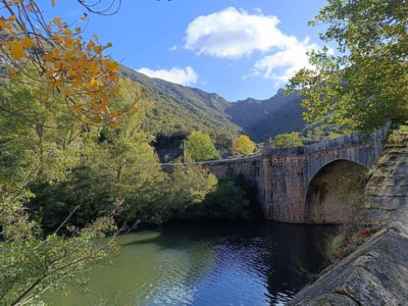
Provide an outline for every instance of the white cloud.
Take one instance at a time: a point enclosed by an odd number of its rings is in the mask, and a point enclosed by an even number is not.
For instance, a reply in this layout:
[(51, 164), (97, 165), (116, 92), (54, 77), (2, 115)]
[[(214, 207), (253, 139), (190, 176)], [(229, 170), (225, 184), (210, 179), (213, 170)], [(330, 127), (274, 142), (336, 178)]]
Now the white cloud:
[(197, 54), (207, 55), (221, 58), (236, 59), (241, 57), (250, 55), (257, 51), (262, 53), (263, 57), (256, 62), (250, 75), (255, 75), (283, 81), (288, 79), (299, 69), (309, 66), (306, 52), (312, 49), (316, 49), (317, 45), (310, 43), (308, 39), (301, 41), (294, 36), (289, 35), (283, 32), (279, 28), (279, 19), (275, 16), (266, 15), (259, 10), (255, 10), (252, 14), (244, 10), (231, 7), (205, 16), (200, 16), (196, 18), (188, 25), (185, 36), (185, 48), (193, 51)]
[(279, 20), (276, 16), (266, 16), (261, 13), (250, 14), (243, 10), (239, 10), (233, 7), (229, 7), (221, 11), (205, 16), (199, 16), (190, 23), (186, 31), (185, 42), (185, 48), (192, 50), (199, 54), (204, 54), (224, 58), (238, 58), (252, 53), (255, 51), (267, 51), (275, 47), (284, 47), (288, 40), (292, 40), (296, 38), (285, 36), (277, 27)]
[(289, 44), (283, 49), (269, 55), (265, 56), (256, 62), (253, 68), (254, 75), (262, 75), (263, 77), (282, 81), (286, 81), (292, 77), (299, 70), (303, 68), (312, 68), (308, 59), (307, 52), (318, 49), (316, 44), (309, 43), (308, 39), (302, 42), (295, 40), (293, 44)]
[(198, 75), (192, 67), (188, 66), (184, 68), (172, 68), (168, 70), (164, 69), (155, 70), (145, 67), (138, 69), (138, 72), (142, 73), (148, 76), (153, 78), (157, 78), (178, 84), (183, 85), (192, 85), (198, 82)]

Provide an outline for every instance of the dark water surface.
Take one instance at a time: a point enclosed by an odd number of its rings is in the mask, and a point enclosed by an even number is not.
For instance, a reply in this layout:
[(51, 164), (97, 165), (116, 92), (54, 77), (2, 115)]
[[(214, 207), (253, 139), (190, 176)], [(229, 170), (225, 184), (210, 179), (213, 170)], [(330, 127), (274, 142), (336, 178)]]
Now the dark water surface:
[(86, 275), (89, 277), (88, 291), (73, 286), (66, 296), (61, 293), (53, 295), (49, 301), (51, 305), (66, 306), (111, 305), (196, 305), (209, 306), (246, 305), (250, 306), (265, 305), (285, 305), (295, 293), (311, 280), (311, 275), (321, 269), (325, 261), (322, 250), (323, 240), (332, 229), (328, 227), (275, 224), (256, 221), (252, 224), (208, 224), (168, 226), (159, 231), (145, 231), (120, 237), (122, 248), (121, 254), (114, 258), (111, 265), (99, 265)]

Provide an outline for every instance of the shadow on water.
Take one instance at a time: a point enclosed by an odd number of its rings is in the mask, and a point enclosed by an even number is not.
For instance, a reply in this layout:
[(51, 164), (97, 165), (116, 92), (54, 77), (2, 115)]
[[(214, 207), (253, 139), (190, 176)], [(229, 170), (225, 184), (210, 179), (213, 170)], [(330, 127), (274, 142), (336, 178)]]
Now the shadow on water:
[[(239, 269), (257, 273), (260, 279), (264, 280), (267, 287), (267, 293), (270, 304), (274, 305), (286, 301), (307, 284), (312, 281), (328, 262), (324, 250), (327, 237), (335, 233), (335, 228), (331, 226), (319, 226), (284, 224), (268, 222), (261, 222), (257, 224), (250, 224), (246, 223), (238, 224), (213, 223), (200, 225), (190, 225), (187, 232), (183, 226), (171, 226), (168, 231), (164, 230), (158, 242), (163, 248), (185, 248), (184, 242), (199, 241), (211, 242), (214, 247), (217, 265), (224, 266), (237, 263), (241, 265)], [(172, 243), (175, 239), (179, 240), (176, 246)]]
[(234, 305), (283, 305), (317, 273), (321, 270), (326, 261), (322, 246), (327, 233), (335, 232), (333, 228), (326, 226), (307, 226), (280, 224), (257, 221), (253, 223), (188, 223), (164, 226), (160, 231), (148, 231), (122, 236), (120, 241), (123, 248), (121, 254), (113, 260), (113, 264), (98, 267), (89, 274), (90, 281), (89, 285), (92, 295), (80, 293), (74, 288), (66, 298), (57, 294), (51, 298), (56, 305), (66, 306), (81, 305), (96, 305), (94, 296), (115, 298), (116, 302), (109, 305)]

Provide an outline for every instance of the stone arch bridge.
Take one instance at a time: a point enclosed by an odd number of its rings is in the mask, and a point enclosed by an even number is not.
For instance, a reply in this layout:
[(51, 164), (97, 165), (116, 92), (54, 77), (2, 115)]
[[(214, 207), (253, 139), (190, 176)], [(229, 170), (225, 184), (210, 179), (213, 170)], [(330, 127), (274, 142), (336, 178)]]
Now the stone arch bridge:
[(347, 222), (353, 213), (351, 202), (363, 194), (363, 189), (356, 186), (362, 183), (356, 179), (365, 176), (366, 171), (376, 162), (382, 152), (387, 129), (382, 129), (368, 136), (359, 135), (355, 134), (296, 148), (278, 149), (266, 146), (260, 154), (247, 157), (205, 162), (200, 163), (219, 178), (241, 175), (256, 188), (257, 197), (266, 218), (272, 220), (291, 223), (304, 223), (335, 224)]

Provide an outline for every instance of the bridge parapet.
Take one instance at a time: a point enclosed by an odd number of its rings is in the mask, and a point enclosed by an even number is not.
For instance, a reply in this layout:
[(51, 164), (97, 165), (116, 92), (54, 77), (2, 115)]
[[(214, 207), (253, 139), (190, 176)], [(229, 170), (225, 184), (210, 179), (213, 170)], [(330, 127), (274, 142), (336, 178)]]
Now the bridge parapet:
[(235, 158), (216, 161), (212, 161), (197, 163), (199, 165), (203, 166), (207, 168), (215, 175), (219, 178), (232, 177), (240, 176), (244, 177), (247, 182), (251, 184), (256, 188), (262, 184), (261, 179), (261, 155), (251, 155), (253, 156)]
[[(218, 178), (234, 177), (239, 176), (243, 176), (247, 181), (255, 186), (261, 185), (259, 181), (261, 173), (261, 154), (253, 154), (253, 155), (242, 157), (238, 157), (220, 160), (215, 160), (196, 162), (191, 163), (194, 165), (201, 166), (208, 169)], [(177, 167), (186, 165), (182, 163), (162, 163), (161, 166), (163, 170), (170, 172)]]

